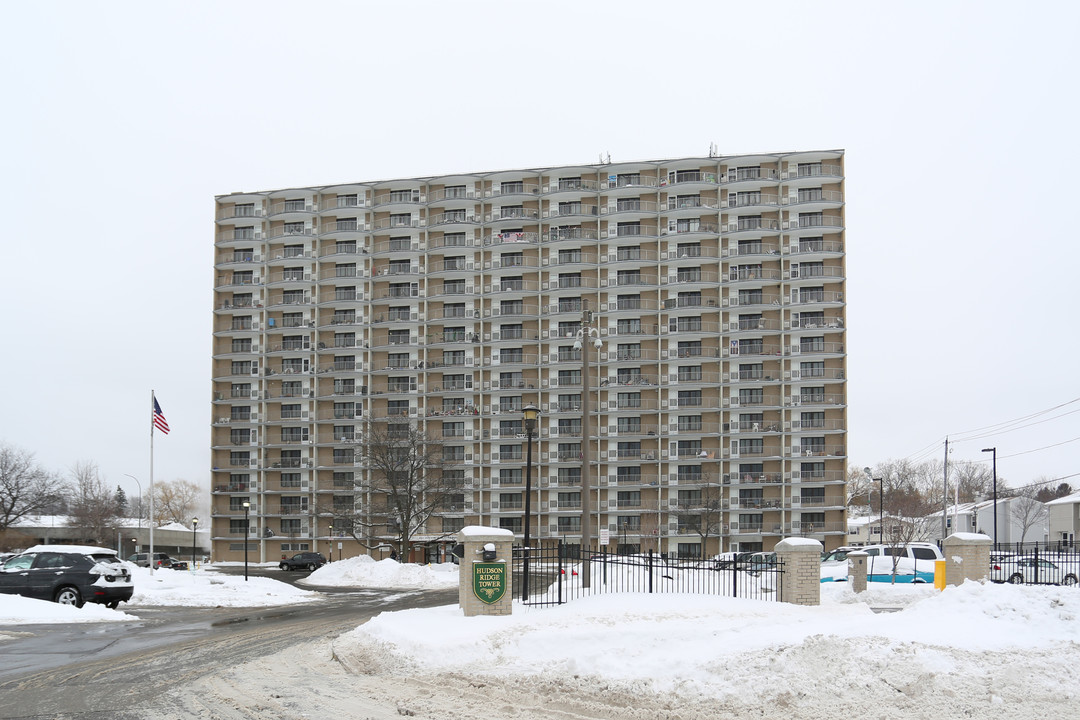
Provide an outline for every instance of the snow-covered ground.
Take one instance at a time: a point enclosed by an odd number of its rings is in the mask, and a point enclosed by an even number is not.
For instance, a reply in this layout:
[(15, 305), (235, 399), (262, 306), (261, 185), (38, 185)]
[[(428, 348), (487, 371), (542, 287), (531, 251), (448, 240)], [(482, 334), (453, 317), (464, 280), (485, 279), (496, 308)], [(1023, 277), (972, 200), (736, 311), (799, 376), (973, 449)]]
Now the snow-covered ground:
[[(354, 631), (296, 656), (299, 663), (313, 652), (336, 659), (345, 669), (319, 688), (320, 698), (343, 697), (334, 710), (344, 717), (375, 717), (371, 703), (382, 703), (400, 713), (419, 717), (492, 718), (504, 707), (520, 720), (558, 716), (631, 719), (745, 717), (777, 714), (806, 719), (848, 717), (1080, 717), (1080, 589), (1018, 586), (970, 582), (941, 592), (928, 585), (874, 584), (857, 596), (848, 583), (823, 583), (820, 607), (800, 607), (767, 601), (673, 594), (610, 594), (541, 610), (515, 605), (513, 616), (464, 618), (456, 606), (383, 613)], [(232, 605), (310, 602), (319, 595), (264, 578), (244, 579), (207, 570), (187, 573), (143, 570), (136, 578), (137, 595), (121, 612), (90, 605), (80, 610), (0, 595), (0, 624), (130, 620), (140, 605)], [(329, 564), (309, 577), (310, 585), (422, 588), (454, 585), (455, 567), (423, 567), (355, 559)], [(258, 665), (237, 668), (235, 680), (220, 680), (215, 692), (224, 693), (231, 685), (250, 695), (257, 684)], [(347, 697), (368, 697), (363, 716), (350, 713)]]

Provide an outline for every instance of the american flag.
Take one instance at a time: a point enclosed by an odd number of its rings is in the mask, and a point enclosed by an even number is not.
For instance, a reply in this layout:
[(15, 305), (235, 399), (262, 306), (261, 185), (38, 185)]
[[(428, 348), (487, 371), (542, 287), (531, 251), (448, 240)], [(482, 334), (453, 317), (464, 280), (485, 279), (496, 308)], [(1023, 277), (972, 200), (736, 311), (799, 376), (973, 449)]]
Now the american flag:
[(169, 426), (155, 397), (153, 403), (153, 425), (164, 434), (168, 434), (170, 430)]

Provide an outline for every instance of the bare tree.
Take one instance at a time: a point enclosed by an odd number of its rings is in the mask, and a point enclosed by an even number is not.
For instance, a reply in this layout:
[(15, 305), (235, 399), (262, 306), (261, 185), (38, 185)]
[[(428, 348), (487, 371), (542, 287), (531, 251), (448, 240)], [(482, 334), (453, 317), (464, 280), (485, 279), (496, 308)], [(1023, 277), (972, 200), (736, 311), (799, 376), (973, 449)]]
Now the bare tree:
[(175, 522), (188, 526), (191, 519), (195, 515), (202, 493), (197, 483), (183, 479), (155, 483), (154, 496), (154, 510), (155, 522), (157, 526)]
[(1028, 491), (1017, 495), (1016, 499), (1012, 503), (1012, 515), (1014, 522), (1021, 527), (1021, 542), (1025, 542), (1027, 532), (1032, 528), (1044, 522), (1048, 514), (1048, 510), (1044, 503), (1037, 499), (1037, 492)]
[(701, 546), (703, 554), (710, 538), (721, 536), (723, 507), (721, 487), (712, 481), (711, 473), (702, 472), (701, 477), (702, 487), (698, 489), (682, 489), (678, 490), (677, 504), (669, 511), (669, 515), (678, 519), (680, 533), (696, 533), (701, 539)]
[(5, 530), (14, 523), (26, 516), (51, 512), (62, 500), (64, 484), (61, 478), (37, 465), (34, 460), (33, 453), (5, 444), (0, 446), (0, 532)]
[(433, 515), (444, 508), (463, 489), (460, 475), (450, 471), (461, 462), (441, 440), (431, 437), (413, 423), (392, 421), (388, 424), (372, 423), (365, 431), (355, 452), (365, 468), (353, 476), (351, 489), (358, 494), (318, 508), (318, 513), (332, 515), (335, 533), (348, 534), (368, 549), (393, 543), (401, 559), (408, 558), (415, 535), (425, 531)]
[(68, 525), (82, 530), (87, 540), (97, 543), (104, 543), (111, 540), (120, 516), (114, 494), (100, 475), (96, 464), (91, 461), (75, 463), (71, 470), (72, 479), (68, 512)]

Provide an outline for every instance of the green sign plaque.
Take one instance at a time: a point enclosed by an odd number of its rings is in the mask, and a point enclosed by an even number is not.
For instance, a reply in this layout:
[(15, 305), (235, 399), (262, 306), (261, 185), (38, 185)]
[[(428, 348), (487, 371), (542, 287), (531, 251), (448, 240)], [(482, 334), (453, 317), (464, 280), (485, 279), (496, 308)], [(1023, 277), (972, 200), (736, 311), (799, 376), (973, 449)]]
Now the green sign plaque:
[(473, 562), (473, 590), (476, 597), (485, 604), (492, 604), (498, 602), (505, 595), (508, 583), (505, 562), (478, 563)]

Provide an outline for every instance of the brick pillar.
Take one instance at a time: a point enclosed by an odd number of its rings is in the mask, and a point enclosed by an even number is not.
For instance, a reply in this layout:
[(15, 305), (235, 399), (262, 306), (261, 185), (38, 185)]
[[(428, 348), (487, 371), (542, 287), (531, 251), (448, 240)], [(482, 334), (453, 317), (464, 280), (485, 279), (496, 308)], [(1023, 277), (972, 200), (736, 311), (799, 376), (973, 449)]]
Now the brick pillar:
[[(466, 617), (481, 615), (510, 615), (512, 611), (513, 588), (511, 578), (513, 564), (512, 551), (514, 536), (512, 531), (498, 528), (475, 526), (462, 528), (457, 537), (464, 547), (463, 557), (460, 561), (459, 604)], [(475, 564), (495, 565), (481, 578), (482, 590), (501, 578), (503, 595), (491, 603), (482, 598), (485, 594), (478, 595), (474, 587)], [(490, 545), (494, 547), (494, 560), (484, 560), (484, 547)]]
[(781, 581), (781, 598), (783, 602), (802, 605), (820, 605), (821, 567), (821, 554), (823, 547), (820, 542), (806, 538), (788, 538), (779, 542), (775, 548), (778, 558), (783, 564), (783, 571)]
[(960, 532), (949, 536), (943, 541), (942, 550), (946, 565), (946, 585), (957, 586), (968, 580), (985, 581), (989, 575), (991, 550), (993, 542), (989, 536), (983, 534)]
[(847, 558), (849, 565), (849, 579), (852, 585), (852, 589), (856, 593), (864, 592), (867, 588), (867, 561), (868, 553), (861, 551), (855, 551), (847, 553)]

